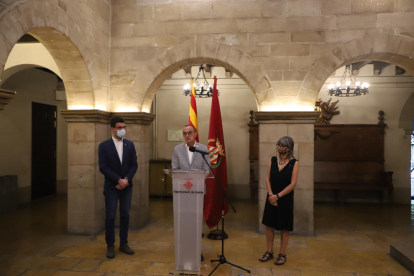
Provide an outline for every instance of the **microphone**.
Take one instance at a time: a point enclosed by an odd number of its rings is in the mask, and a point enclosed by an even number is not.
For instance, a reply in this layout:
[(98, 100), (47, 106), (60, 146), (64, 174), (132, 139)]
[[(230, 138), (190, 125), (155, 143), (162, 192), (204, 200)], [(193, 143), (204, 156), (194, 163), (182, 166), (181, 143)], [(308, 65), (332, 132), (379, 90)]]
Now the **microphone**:
[(209, 152), (198, 149), (196, 147), (192, 146), (193, 147), (189, 147), (189, 150), (192, 152), (196, 152), (200, 153), (204, 155), (206, 154), (209, 155)]

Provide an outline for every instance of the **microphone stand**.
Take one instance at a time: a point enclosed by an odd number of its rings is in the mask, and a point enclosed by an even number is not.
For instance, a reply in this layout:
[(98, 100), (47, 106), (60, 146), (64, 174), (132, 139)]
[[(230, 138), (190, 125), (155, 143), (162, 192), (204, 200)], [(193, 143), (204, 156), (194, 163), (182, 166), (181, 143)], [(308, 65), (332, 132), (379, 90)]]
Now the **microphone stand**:
[[(219, 187), (222, 191), (222, 197), (221, 195), (222, 202), (221, 206), (222, 216), (222, 230), (224, 234), (225, 210), (225, 199), (228, 199), (227, 200), (234, 212), (236, 214), (236, 210), (231, 203), (228, 198), (226, 194), (226, 190), (223, 188), (218, 179), (214, 173), (210, 165), (205, 158), (205, 153), (203, 153), (199, 152), (210, 169), (210, 171), (213, 175)], [(217, 255), (219, 259), (215, 260), (211, 260), (212, 264), (214, 262), (218, 262), (217, 266), (212, 270), (208, 276), (212, 275), (220, 265), (224, 264), (228, 264), (248, 272), (249, 273), (251, 273), (251, 271), (240, 266), (234, 264), (227, 261), (225, 256), (224, 253), (224, 238), (221, 239), (222, 245), (222, 250), (221, 255)]]

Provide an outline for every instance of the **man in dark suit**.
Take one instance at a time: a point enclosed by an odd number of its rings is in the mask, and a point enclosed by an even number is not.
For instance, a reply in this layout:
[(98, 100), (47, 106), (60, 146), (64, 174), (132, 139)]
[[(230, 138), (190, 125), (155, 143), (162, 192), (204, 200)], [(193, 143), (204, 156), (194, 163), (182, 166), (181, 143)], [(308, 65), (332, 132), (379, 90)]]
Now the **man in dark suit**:
[(106, 233), (105, 238), (107, 245), (107, 251), (106, 258), (115, 258), (115, 231), (114, 223), (116, 215), (118, 200), (120, 208), (120, 245), (119, 250), (127, 254), (132, 255), (136, 252), (128, 246), (128, 241), (129, 213), (131, 204), (132, 192), (132, 179), (138, 168), (136, 151), (134, 144), (130, 141), (124, 139), (126, 132), (126, 125), (122, 118), (117, 117), (112, 119), (110, 123), (112, 135), (111, 139), (103, 142), (99, 145), (99, 167), (101, 172), (105, 177), (104, 190), (106, 214), (105, 225), (105, 229)]

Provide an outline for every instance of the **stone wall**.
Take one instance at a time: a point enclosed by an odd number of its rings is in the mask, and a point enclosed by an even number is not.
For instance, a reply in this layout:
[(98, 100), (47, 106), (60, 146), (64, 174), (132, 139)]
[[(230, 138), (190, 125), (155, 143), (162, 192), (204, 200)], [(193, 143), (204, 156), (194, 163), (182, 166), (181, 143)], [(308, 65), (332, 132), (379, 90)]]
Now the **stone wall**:
[(323, 83), (334, 70), (345, 64), (359, 60), (382, 60), (396, 64), (412, 72), (414, 68), (413, 54), (414, 46), (414, 0), (403, 1), (385, 0), (379, 2), (366, 0), (340, 0), (239, 1), (149, 0), (112, 0), (111, 78), (111, 94), (117, 96), (111, 100), (111, 108), (148, 111), (153, 97), (164, 80), (181, 67), (198, 63), (203, 61), (224, 66), (237, 72), (254, 91), (260, 110), (313, 110), (314, 102)]
[(414, 67), (413, 57), (414, 43), (414, 0), (384, 0), (376, 3), (368, 0), (325, 0), (219, 1), (209, 0), (201, 2), (193, 0), (61, 0), (36, 1), (32, 0), (9, 0), (0, 10), (0, 68), (2, 68), (12, 47), (21, 36), (28, 32), (40, 40), (49, 50), (61, 69), (68, 95), (68, 105), (70, 109), (100, 109), (114, 112), (131, 111), (149, 111), (153, 97), (164, 80), (181, 67), (206, 62), (225, 66), (240, 75), (252, 89), (261, 111), (296, 110), (312, 110), (316, 96), (324, 81), (337, 67), (358, 60), (382, 60), (396, 64), (411, 72)]
[(30, 33), (40, 40), (49, 50), (61, 69), (68, 95), (68, 105), (70, 109), (100, 109), (114, 112), (129, 111), (141, 111), (148, 112), (154, 95), (165, 79), (181, 67), (206, 62), (224, 66), (239, 74), (254, 91), (260, 111), (294, 110), (312, 110), (316, 96), (324, 81), (338, 66), (358, 60), (382, 60), (396, 64), (411, 72), (414, 67), (413, 57), (414, 43), (414, 0), (383, 0), (375, 3), (369, 0), (323, 0), (221, 1), (209, 0), (201, 2), (193, 0), (61, 0), (9, 0), (0, 9), (0, 73), (12, 47), (23, 34)]

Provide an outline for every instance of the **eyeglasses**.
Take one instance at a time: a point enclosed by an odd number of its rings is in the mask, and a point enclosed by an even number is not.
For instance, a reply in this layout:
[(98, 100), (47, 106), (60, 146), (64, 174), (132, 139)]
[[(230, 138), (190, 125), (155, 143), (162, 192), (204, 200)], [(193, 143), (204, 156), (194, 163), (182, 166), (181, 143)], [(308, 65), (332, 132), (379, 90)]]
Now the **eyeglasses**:
[(275, 146), (282, 148), (289, 148), (286, 146), (284, 146), (280, 144), (278, 144)]
[(190, 135), (191, 135), (195, 132), (190, 131), (188, 132), (183, 132), (183, 136)]
[(117, 130), (125, 129), (128, 127), (126, 126), (119, 126), (114, 128)]

